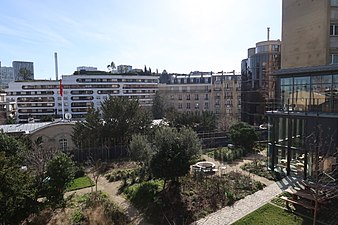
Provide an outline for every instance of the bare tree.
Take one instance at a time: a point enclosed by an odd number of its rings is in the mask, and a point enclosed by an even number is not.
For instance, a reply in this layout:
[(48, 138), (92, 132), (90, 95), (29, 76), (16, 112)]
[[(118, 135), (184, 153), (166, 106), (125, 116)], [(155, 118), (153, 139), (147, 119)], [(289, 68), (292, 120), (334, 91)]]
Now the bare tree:
[[(30, 146), (29, 150), (25, 153), (25, 160), (28, 170), (32, 171), (33, 174), (35, 174), (37, 185), (38, 190), (42, 189), (44, 178), (45, 180), (45, 176), (47, 169), (47, 165), (50, 160), (58, 153), (62, 151), (56, 146), (50, 142), (43, 142), (42, 137), (39, 137), (35, 140), (30, 142)], [(37, 195), (36, 198), (38, 197)]]
[(38, 137), (37, 139), (31, 142), (31, 146), (30, 150), (26, 153), (26, 157), (25, 158), (27, 163), (28, 169), (32, 170), (37, 176), (42, 177), (44, 173), (46, 170), (48, 161), (49, 161), (53, 158), (55, 154), (61, 151), (58, 147), (53, 144), (49, 142), (43, 142), (42, 137)]
[(90, 172), (91, 173), (95, 183), (95, 192), (97, 192), (97, 186), (99, 177), (105, 172), (107, 168), (107, 164), (106, 162), (102, 162), (101, 159), (94, 160), (93, 158), (90, 158), (89, 163), (91, 167)]
[(337, 165), (338, 148), (334, 145), (335, 141), (334, 139), (336, 132), (332, 132), (332, 134), (328, 136), (327, 133), (329, 132), (324, 132), (321, 126), (318, 126), (318, 129), (307, 137), (306, 138), (306, 142), (309, 143), (309, 149), (311, 152), (313, 161), (312, 163), (312, 167), (310, 172), (312, 176), (312, 182), (307, 184), (306, 185), (313, 197), (314, 201), (313, 224), (315, 225), (317, 221), (317, 214), (320, 204), (327, 202), (334, 198), (338, 197), (337, 184), (338, 184), (337, 177), (338, 168)]

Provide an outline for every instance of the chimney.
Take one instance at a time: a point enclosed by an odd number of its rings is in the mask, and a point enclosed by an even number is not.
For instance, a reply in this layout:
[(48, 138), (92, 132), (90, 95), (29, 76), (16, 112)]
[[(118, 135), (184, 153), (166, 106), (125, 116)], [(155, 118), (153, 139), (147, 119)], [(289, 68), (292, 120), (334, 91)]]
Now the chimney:
[(56, 80), (58, 80), (58, 65), (57, 56), (57, 52), (54, 53), (55, 63), (55, 72)]
[(270, 27), (267, 27), (267, 41), (271, 40), (270, 39)]

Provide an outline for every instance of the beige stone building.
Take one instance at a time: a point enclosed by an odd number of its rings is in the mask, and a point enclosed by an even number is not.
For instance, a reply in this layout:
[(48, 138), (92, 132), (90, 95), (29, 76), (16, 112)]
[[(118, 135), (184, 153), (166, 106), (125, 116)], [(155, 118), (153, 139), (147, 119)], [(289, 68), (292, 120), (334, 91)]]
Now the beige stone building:
[(34, 141), (41, 137), (43, 142), (48, 144), (50, 147), (54, 147), (66, 152), (74, 149), (75, 147), (71, 137), (73, 129), (75, 122), (65, 121), (59, 121), (55, 122), (46, 122), (36, 123), (16, 124), (0, 125), (0, 131), (10, 135), (20, 136), (23, 135), (28, 135), (31, 140)]
[(298, 67), (315, 66), (333, 64), (338, 63), (338, 0), (283, 0), (282, 33), (282, 55), (283, 55), (281, 64), (283, 69)]
[(164, 99), (167, 107), (173, 107), (180, 112), (187, 112), (200, 113), (205, 111), (214, 113), (221, 121), (228, 123), (234, 123), (240, 121), (240, 115), (241, 101), (240, 97), (241, 81), (241, 76), (234, 73), (236, 72), (226, 73), (197, 73), (195, 72), (188, 75), (170, 75), (166, 81), (159, 84), (159, 92)]

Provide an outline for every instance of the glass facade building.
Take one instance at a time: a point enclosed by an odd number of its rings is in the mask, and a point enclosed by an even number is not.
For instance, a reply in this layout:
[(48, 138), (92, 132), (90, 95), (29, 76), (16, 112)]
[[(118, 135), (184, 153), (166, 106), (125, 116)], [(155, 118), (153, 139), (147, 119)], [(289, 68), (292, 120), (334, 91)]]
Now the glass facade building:
[(241, 101), (242, 105), (241, 112), (241, 120), (252, 125), (259, 125), (267, 122), (265, 111), (273, 109), (275, 104), (276, 94), (276, 78), (272, 75), (275, 70), (280, 69), (280, 40), (275, 41), (265, 41), (257, 43), (255, 48), (248, 49), (248, 58), (243, 60), (241, 65), (242, 85)]
[(278, 88), (280, 95), (280, 104), (277, 110), (267, 111), (269, 127), (268, 160), (269, 169), (280, 171), (290, 175), (302, 176), (305, 179), (313, 177), (316, 171), (320, 170), (331, 176), (337, 176), (334, 171), (337, 171), (338, 141), (338, 65), (330, 65), (328, 66), (307, 67), (301, 68), (285, 69), (279, 70), (276, 74), (281, 82)]

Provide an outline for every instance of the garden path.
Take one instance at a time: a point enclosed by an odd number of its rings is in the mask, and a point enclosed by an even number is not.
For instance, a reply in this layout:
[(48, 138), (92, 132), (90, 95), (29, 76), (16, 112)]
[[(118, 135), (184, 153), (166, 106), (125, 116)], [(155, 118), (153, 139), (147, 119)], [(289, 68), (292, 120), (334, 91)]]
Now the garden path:
[[(131, 224), (140, 225), (150, 225), (143, 219), (143, 215), (132, 205), (124, 198), (118, 193), (118, 190), (121, 185), (122, 181), (110, 182), (107, 181), (105, 177), (100, 176), (98, 180), (98, 190), (103, 192), (107, 194), (112, 201), (122, 208), (131, 221)], [(83, 194), (88, 193), (95, 190), (95, 186), (87, 188), (69, 192), (66, 193), (65, 197), (75, 193), (80, 195)], [(93, 176), (88, 175), (91, 177)]]
[(267, 203), (277, 195), (281, 193), (296, 182), (299, 181), (295, 178), (287, 177), (279, 181), (273, 183), (261, 190), (238, 201), (232, 206), (228, 206), (221, 209), (191, 224), (192, 225), (224, 225), (231, 224), (240, 219), (246, 215), (254, 211), (262, 206)]

